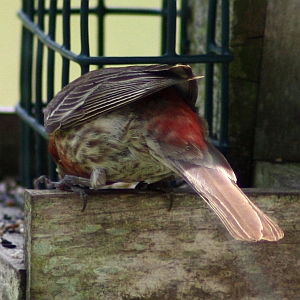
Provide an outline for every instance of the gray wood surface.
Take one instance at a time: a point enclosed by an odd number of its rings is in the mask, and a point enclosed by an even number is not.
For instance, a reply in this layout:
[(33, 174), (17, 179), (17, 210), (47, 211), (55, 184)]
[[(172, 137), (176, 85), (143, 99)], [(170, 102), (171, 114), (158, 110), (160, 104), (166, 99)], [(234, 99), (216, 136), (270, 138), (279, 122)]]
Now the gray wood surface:
[(272, 161), (280, 159), (284, 161), (300, 162), (300, 128), (299, 124), (300, 116), (300, 104), (299, 100), (300, 92), (300, 58), (299, 54), (300, 42), (300, 24), (299, 20), (300, 2), (297, 0), (292, 0), (288, 2), (281, 0), (268, 1), (268, 10), (265, 27), (264, 47), (261, 71), (260, 88), (258, 108), (254, 158), (257, 160), (270, 160)]
[(279, 223), (285, 232), (285, 239), (276, 243), (248, 243), (233, 240), (218, 219), (193, 192), (176, 191), (174, 206), (170, 213), (167, 210), (169, 203), (164, 194), (157, 193), (113, 190), (90, 194), (86, 211), (81, 213), (82, 201), (77, 195), (55, 191), (44, 191), (28, 190), (26, 194), (26, 237), (27, 299), (273, 299), (298, 299), (300, 292), (299, 277), (300, 238), (299, 229), (300, 194), (297, 192), (249, 190), (249, 194), (253, 201)]
[[(24, 258), (23, 247), (24, 239), (22, 234), (18, 233), (1, 233), (1, 239), (2, 237), (17, 247), (11, 249), (0, 245), (0, 300), (21, 300), (25, 299), (26, 278), (26, 274), (24, 262)], [(19, 218), (22, 216), (22, 212), (20, 208), (16, 207), (10, 207), (3, 205), (0, 201), (0, 223), (4, 222), (4, 215), (13, 219)]]

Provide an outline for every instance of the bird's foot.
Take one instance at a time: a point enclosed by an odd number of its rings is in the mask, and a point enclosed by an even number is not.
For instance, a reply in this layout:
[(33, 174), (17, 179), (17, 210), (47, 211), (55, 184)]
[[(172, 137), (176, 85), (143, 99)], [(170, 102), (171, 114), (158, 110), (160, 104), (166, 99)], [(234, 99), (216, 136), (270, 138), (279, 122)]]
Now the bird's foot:
[(36, 179), (34, 184), (36, 189), (38, 188), (38, 184), (41, 183), (45, 184), (48, 190), (49, 189), (57, 189), (65, 191), (73, 190), (72, 189), (73, 186), (77, 186), (85, 188), (89, 188), (91, 186), (90, 179), (75, 176), (71, 175), (65, 175), (59, 182), (51, 181), (47, 176), (43, 175)]
[(37, 190), (39, 183), (44, 183), (48, 190), (49, 189), (56, 189), (64, 191), (72, 191), (80, 195), (80, 197), (83, 201), (83, 206), (81, 211), (83, 212), (85, 210), (87, 203), (87, 198), (86, 189), (90, 187), (91, 186), (90, 179), (75, 176), (71, 175), (65, 175), (64, 178), (57, 182), (51, 181), (47, 176), (43, 175), (36, 180), (35, 181), (34, 185)]
[(135, 187), (135, 189), (145, 191), (145, 190), (154, 191), (160, 191), (166, 194), (166, 195), (169, 200), (169, 204), (168, 211), (171, 211), (174, 201), (174, 193), (172, 188), (170, 187), (169, 183), (170, 182), (166, 180), (162, 180), (157, 182), (149, 184), (143, 181), (139, 182)]

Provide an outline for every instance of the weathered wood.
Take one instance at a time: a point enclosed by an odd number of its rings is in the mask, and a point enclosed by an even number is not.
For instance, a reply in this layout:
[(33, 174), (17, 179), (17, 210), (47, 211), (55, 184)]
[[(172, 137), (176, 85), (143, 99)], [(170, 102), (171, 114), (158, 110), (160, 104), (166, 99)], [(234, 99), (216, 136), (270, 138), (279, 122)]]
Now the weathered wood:
[[(13, 243), (17, 247), (13, 249), (6, 248), (0, 245), (0, 300), (21, 300), (25, 299), (26, 275), (23, 257), (23, 253), (21, 252), (23, 248), (23, 237), (19, 234), (6, 234), (2, 237)], [(16, 253), (20, 253), (16, 255)]]
[(77, 195), (55, 191), (44, 191), (28, 190), (26, 194), (26, 237), (27, 299), (185, 299), (298, 299), (300, 292), (299, 277), (300, 238), (299, 231), (300, 192), (270, 192), (252, 191), (248, 194), (257, 204), (281, 225), (286, 235), (284, 239), (277, 243), (246, 243), (233, 240), (216, 217), (194, 193), (181, 191), (175, 192), (174, 207), (169, 213), (167, 210), (169, 203), (164, 195), (157, 193), (113, 190), (90, 194), (86, 211), (81, 213), (82, 201)]
[(259, 94), (261, 62), (263, 51), (264, 28), (267, 8), (267, 0), (231, 0), (231, 20), (230, 46), (234, 59), (230, 64), (230, 76), (229, 80), (230, 84), (229, 101), (229, 119), (228, 130), (230, 150), (227, 157), (231, 165), (237, 174), (240, 186), (249, 187), (252, 183), (252, 165), (254, 142), (257, 113), (257, 99)]
[(286, 188), (284, 189), (296, 190), (294, 189), (300, 190), (300, 180), (299, 182), (300, 174), (300, 163), (280, 163), (273, 162), (275, 163), (260, 161), (255, 162), (254, 183), (254, 187), (259, 188), (275, 188), (279, 189)]
[[(2, 236), (3, 232), (1, 232), (1, 238), (3, 238), (15, 245), (16, 247), (12, 249), (0, 245), (0, 300), (21, 300), (25, 299), (26, 278), (26, 274), (24, 262), (23, 248), (23, 244), (24, 240), (22, 234), (18, 233), (6, 233)], [(2, 223), (5, 215), (10, 217), (15, 220), (17, 218), (19, 219), (22, 214), (21, 209), (16, 207), (8, 207), (4, 205), (0, 202), (0, 223)]]
[(282, 0), (268, 1), (267, 15), (265, 28), (264, 49), (261, 71), (260, 88), (258, 108), (254, 157), (257, 160), (273, 161), (279, 159), (285, 161), (296, 162), (300, 162), (300, 128), (299, 124), (300, 114), (299, 96), (300, 92), (299, 78), (300, 74), (300, 61), (299, 54), (300, 40), (299, 36), (300, 24), (298, 15), (295, 12), (300, 10), (300, 2), (297, 0), (290, 0), (288, 6), (286, 1)]
[[(230, 49), (235, 59), (230, 63), (229, 78), (230, 87), (229, 96), (229, 118), (228, 131), (230, 150), (227, 157), (231, 165), (238, 176), (239, 184), (244, 187), (250, 187), (252, 178), (252, 164), (256, 122), (257, 114), (257, 99), (259, 94), (261, 63), (263, 51), (263, 42), (265, 22), (267, 7), (267, 0), (230, 0)], [(209, 1), (202, 1), (188, 0), (190, 10), (190, 14), (188, 28), (189, 49), (190, 53), (195, 54), (205, 53), (206, 40), (207, 12)], [(216, 66), (214, 78), (214, 123), (217, 129), (220, 121), (219, 117), (220, 101), (220, 90), (221, 74)], [(201, 116), (203, 115), (204, 105), (204, 86), (203, 81), (199, 81), (199, 96), (197, 102)], [(220, 30), (221, 18), (220, 14), (222, 1), (219, 1), (217, 13), (217, 40), (221, 40)], [(203, 64), (196, 65), (193, 68), (195, 74), (204, 74)], [(218, 137), (218, 130), (211, 129), (213, 134)]]

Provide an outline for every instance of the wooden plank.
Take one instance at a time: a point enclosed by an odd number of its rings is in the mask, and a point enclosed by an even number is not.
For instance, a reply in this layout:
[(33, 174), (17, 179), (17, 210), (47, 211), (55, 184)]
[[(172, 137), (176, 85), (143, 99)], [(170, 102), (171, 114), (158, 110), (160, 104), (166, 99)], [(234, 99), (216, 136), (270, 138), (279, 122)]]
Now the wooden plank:
[(300, 163), (276, 163), (261, 161), (256, 161), (255, 164), (253, 183), (253, 186), (257, 188), (271, 188), (296, 190), (300, 190), (300, 180), (299, 182), (300, 174)]
[[(22, 234), (18, 233), (5, 233), (2, 237), (2, 232), (0, 237), (7, 240), (17, 247), (11, 249), (0, 245), (0, 299), (7, 300), (21, 300), (25, 299), (26, 278), (26, 274), (24, 262), (23, 246), (24, 240)], [(14, 219), (19, 218), (22, 214), (21, 209), (14, 207), (10, 207), (4, 206), (0, 201), (0, 223), (2, 223), (5, 215), (10, 217)]]
[(19, 234), (5, 234), (3, 237), (11, 242), (18, 247), (14, 249), (3, 248), (1, 245), (0, 254), (0, 299), (7, 300), (21, 300), (25, 299), (26, 277), (23, 254), (20, 250), (23, 249), (23, 237)]
[(299, 97), (300, 93), (299, 76), (300, 64), (299, 51), (300, 43), (299, 34), (300, 26), (299, 17), (297, 13), (300, 9), (300, 1), (296, 0), (290, 0), (288, 6), (286, 1), (268, 1), (267, 14), (265, 29), (263, 57), (261, 69), (260, 88), (258, 103), (256, 133), (254, 153), (255, 160), (262, 161), (260, 160), (272, 161), (279, 160), (293, 162), (300, 162), (300, 141), (299, 143), (300, 129), (299, 123), (300, 113)]
[(229, 64), (229, 81), (230, 85), (229, 94), (229, 116), (228, 133), (230, 149), (226, 156), (230, 164), (236, 173), (240, 186), (247, 187), (252, 187), (252, 164), (256, 121), (257, 123), (257, 100), (259, 92), (260, 82), (261, 62), (263, 50), (263, 41), (265, 21), (267, 9), (267, 0), (235, 0), (230, 4), (231, 10), (230, 48), (235, 59)]
[(300, 293), (299, 277), (300, 238), (299, 231), (300, 192), (266, 192), (251, 190), (249, 194), (256, 203), (282, 226), (286, 235), (282, 241), (275, 243), (248, 243), (233, 240), (217, 218), (193, 192), (175, 191), (174, 206), (171, 212), (167, 211), (169, 203), (165, 196), (159, 193), (113, 190), (90, 193), (86, 211), (81, 213), (82, 201), (77, 195), (55, 191), (44, 191), (28, 190), (25, 194), (26, 235), (27, 299), (267, 299), (297, 299)]

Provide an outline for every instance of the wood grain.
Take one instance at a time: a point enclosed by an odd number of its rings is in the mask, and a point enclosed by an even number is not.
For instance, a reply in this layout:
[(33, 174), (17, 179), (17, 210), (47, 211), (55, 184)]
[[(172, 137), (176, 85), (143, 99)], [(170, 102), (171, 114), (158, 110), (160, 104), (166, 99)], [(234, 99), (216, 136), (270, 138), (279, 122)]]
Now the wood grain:
[(27, 299), (34, 299), (273, 299), (296, 299), (300, 293), (299, 278), (300, 274), (299, 267), (300, 247), (299, 228), (300, 194), (297, 192), (249, 190), (249, 194), (256, 204), (281, 225), (286, 235), (282, 241), (275, 243), (247, 243), (233, 240), (216, 217), (202, 201), (193, 192), (183, 191), (175, 192), (173, 210), (167, 211), (169, 203), (164, 194), (150, 192), (138, 192), (130, 190), (106, 190), (88, 195), (88, 204), (85, 212), (81, 213), (82, 201), (77, 195), (55, 191), (44, 191), (28, 190), (26, 194), (26, 243)]

